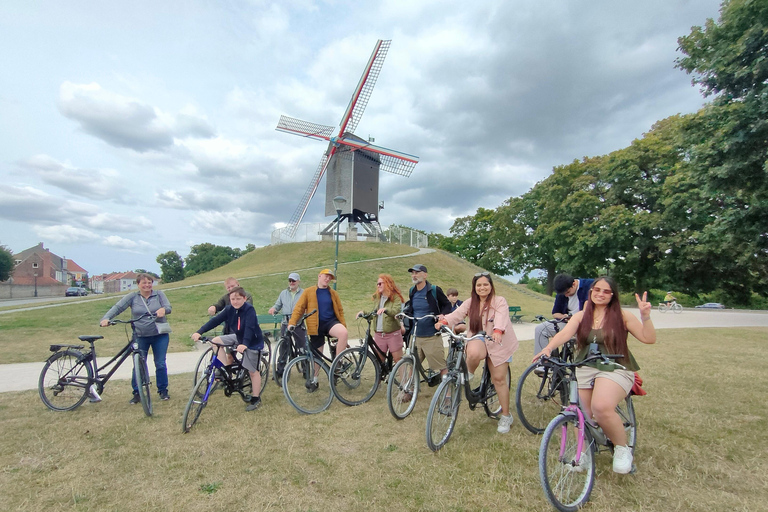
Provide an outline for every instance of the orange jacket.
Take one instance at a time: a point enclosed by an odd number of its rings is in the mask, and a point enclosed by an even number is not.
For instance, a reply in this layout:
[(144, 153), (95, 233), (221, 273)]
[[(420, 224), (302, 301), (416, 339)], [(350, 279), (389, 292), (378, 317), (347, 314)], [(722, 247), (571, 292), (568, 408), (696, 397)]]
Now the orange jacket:
[[(293, 311), (289, 324), (295, 326), (303, 314), (318, 308), (317, 293), (317, 286), (306, 288), (295, 305)], [(329, 289), (331, 294), (334, 312), (340, 323), (346, 327), (343, 311), (339, 295), (335, 290)], [(305, 320), (308, 335), (317, 335), (319, 327), (319, 313), (316, 313)]]

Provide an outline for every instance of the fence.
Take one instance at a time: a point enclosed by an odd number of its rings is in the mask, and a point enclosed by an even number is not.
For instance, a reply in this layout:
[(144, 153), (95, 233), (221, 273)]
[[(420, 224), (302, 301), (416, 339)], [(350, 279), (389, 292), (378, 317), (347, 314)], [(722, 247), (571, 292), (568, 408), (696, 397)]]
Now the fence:
[[(273, 231), (271, 235), (271, 245), (277, 245), (284, 243), (318, 241), (323, 240), (323, 236), (319, 233), (328, 225), (323, 223), (304, 223), (299, 225), (294, 236), (289, 238), (286, 232), (287, 228), (280, 228)], [(379, 241), (407, 245), (418, 248), (428, 247), (428, 237), (425, 233), (406, 227), (392, 225), (383, 231)], [(340, 231), (340, 237), (347, 241), (375, 241), (378, 239), (358, 233), (354, 225), (351, 230), (348, 225), (346, 229)]]

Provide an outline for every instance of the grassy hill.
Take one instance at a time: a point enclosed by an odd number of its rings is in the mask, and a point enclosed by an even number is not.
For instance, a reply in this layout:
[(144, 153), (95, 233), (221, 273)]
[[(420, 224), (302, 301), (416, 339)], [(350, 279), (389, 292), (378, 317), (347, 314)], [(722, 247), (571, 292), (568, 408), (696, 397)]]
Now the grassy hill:
[[(335, 242), (308, 242), (259, 248), (231, 263), (208, 273), (197, 275), (180, 282), (162, 285), (174, 309), (170, 318), (173, 329), (170, 351), (190, 350), (192, 345), (189, 336), (208, 319), (206, 309), (224, 293), (223, 280), (230, 275), (238, 278), (245, 289), (252, 293), (257, 313), (263, 314), (273, 305), (281, 289), (287, 286), (287, 274), (295, 271), (301, 273), (303, 287), (315, 285), (318, 272), (324, 268), (334, 268)], [(407, 246), (372, 242), (341, 242), (339, 252), (338, 289), (352, 336), (360, 336), (359, 325), (353, 319), (357, 311), (371, 309), (377, 276), (381, 273), (391, 274), (405, 296), (411, 284), (407, 269), (416, 262), (428, 266), (430, 282), (443, 288), (456, 287), (462, 299), (469, 296), (472, 276), (482, 269), (450, 254), (439, 250), (428, 254), (416, 255), (417, 250)], [(5, 314), (0, 317), (0, 364), (39, 361), (47, 358), (47, 346), (52, 343), (75, 343), (80, 334), (102, 334), (106, 338), (97, 349), (102, 356), (114, 353), (125, 341), (125, 336), (119, 328), (101, 329), (96, 325), (103, 315), (123, 294), (111, 296), (88, 297), (56, 307)], [(496, 277), (497, 293), (505, 297), (510, 305), (521, 306), (525, 319), (530, 321), (537, 314), (549, 314), (552, 298), (530, 292), (523, 287)]]

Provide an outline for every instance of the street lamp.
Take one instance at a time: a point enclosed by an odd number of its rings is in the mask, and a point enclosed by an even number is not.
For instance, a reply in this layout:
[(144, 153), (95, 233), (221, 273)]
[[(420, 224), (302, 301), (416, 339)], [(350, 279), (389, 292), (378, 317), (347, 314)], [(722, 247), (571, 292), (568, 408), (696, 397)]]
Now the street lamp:
[(38, 273), (36, 272), (34, 272), (34, 297), (38, 297), (37, 282)]
[(339, 243), (341, 214), (343, 206), (348, 201), (342, 196), (336, 196), (333, 200), (333, 205), (336, 210), (337, 214), (336, 224), (337, 222), (336, 237), (335, 264), (334, 265), (334, 276), (336, 279), (333, 285), (333, 289), (336, 290), (338, 278), (337, 274), (338, 264), (338, 257)]

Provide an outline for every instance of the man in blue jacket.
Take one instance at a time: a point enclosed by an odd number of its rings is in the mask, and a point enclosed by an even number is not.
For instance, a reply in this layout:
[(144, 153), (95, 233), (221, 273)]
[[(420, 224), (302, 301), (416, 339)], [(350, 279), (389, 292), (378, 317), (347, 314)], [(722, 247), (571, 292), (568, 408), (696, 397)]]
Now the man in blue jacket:
[[(252, 386), (252, 397), (246, 411), (256, 410), (260, 405), (261, 377), (259, 371), (259, 363), (263, 346), (263, 335), (259, 325), (254, 307), (246, 301), (247, 295), (243, 288), (237, 287), (230, 291), (229, 297), (230, 303), (219, 313), (214, 316), (191, 336), (194, 341), (198, 341), (202, 334), (223, 323), (229, 328), (230, 334), (225, 334), (214, 338), (212, 342), (232, 347), (242, 354), (242, 366), (249, 370)], [(228, 365), (233, 363), (232, 356), (217, 347), (217, 357)]]
[(534, 354), (538, 354), (548, 343), (550, 338), (554, 336), (565, 324), (570, 316), (583, 309), (584, 304), (588, 298), (589, 291), (595, 279), (575, 279), (569, 274), (562, 273), (555, 276), (554, 285), (556, 296), (552, 311), (552, 317), (559, 322), (546, 321), (536, 326), (535, 331), (535, 337)]

